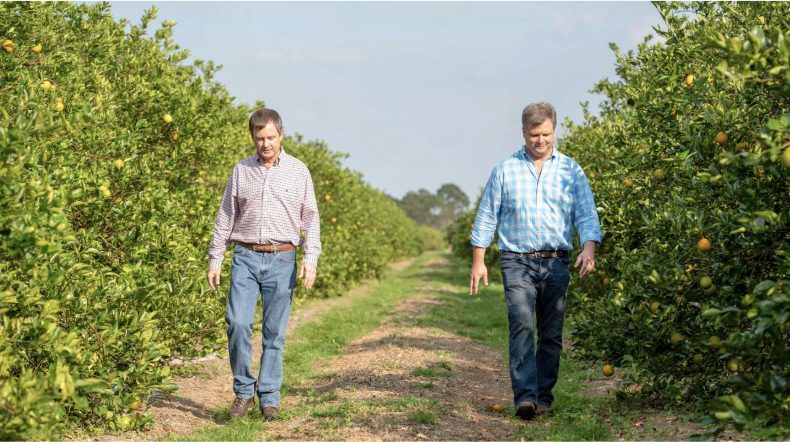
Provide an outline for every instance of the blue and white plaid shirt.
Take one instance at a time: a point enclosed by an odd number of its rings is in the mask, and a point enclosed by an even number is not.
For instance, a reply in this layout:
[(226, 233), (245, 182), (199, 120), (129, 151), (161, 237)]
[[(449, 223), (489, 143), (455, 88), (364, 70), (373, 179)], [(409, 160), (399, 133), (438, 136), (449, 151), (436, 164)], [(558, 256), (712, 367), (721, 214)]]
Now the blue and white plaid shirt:
[(555, 148), (543, 166), (541, 174), (538, 174), (535, 163), (523, 148), (494, 168), (485, 188), (470, 237), (473, 245), (486, 248), (491, 244), (499, 220), (499, 238), (498, 247), (503, 251), (526, 253), (542, 250), (573, 250), (574, 225), (578, 231), (582, 245), (591, 240), (600, 243), (603, 236), (592, 192), (583, 170), (576, 161), (562, 154)]

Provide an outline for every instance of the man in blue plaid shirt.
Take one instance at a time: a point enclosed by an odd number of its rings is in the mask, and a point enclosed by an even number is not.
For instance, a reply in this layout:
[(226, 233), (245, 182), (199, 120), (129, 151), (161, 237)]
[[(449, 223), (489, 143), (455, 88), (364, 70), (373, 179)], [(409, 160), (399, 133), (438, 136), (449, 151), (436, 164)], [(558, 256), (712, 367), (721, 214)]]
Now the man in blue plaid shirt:
[[(487, 270), (484, 263), (485, 249), (491, 244), (498, 222), (500, 262), (508, 308), (510, 373), (517, 416), (529, 421), (537, 414), (553, 414), (551, 407), (553, 400), (552, 390), (558, 377), (566, 296), (569, 280), (569, 253), (573, 248), (574, 226), (578, 232), (583, 249), (575, 263), (575, 268), (581, 265), (580, 278), (589, 275), (594, 267), (595, 244), (601, 242), (602, 234), (592, 192), (584, 172), (577, 162), (553, 148), (556, 125), (556, 113), (550, 103), (532, 103), (522, 111), (522, 130), (526, 145), (494, 169), (485, 188), (471, 235), (471, 241), (474, 248), (470, 284), (470, 295), (477, 292), (480, 278), (488, 285)], [(538, 326), (538, 344), (536, 355), (533, 334), (535, 313)]]

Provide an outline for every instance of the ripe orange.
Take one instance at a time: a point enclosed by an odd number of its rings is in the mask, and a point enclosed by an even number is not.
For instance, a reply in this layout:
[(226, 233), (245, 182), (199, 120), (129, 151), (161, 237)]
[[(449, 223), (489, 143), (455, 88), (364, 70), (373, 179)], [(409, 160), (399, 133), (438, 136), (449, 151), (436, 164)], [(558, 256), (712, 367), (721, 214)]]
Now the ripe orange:
[(130, 408), (133, 410), (138, 410), (141, 406), (141, 402), (137, 401), (139, 402), (134, 402), (130, 404)]
[(1, 44), (2, 49), (9, 53), (12, 53), (14, 49), (15, 45), (14, 45), (13, 41), (6, 39), (8, 40), (3, 41), (2, 46)]
[(325, 198), (326, 201), (328, 201), (332, 198), (328, 195), (326, 195)]
[(709, 240), (702, 238), (698, 243), (698, 249), (699, 251), (704, 253), (708, 252), (711, 248), (711, 244)]
[(108, 198), (112, 195), (110, 190), (108, 189), (104, 189), (102, 192), (104, 196)]
[(31, 48), (32, 51), (38, 53), (40, 53), (42, 50), (42, 46), (39, 42), (39, 44)]
[(611, 377), (614, 373), (614, 368), (610, 365), (608, 364), (604, 366), (602, 370), (602, 374), (607, 377)]
[(500, 405), (496, 404), (498, 405), (493, 405), (493, 407), (492, 408), (497, 411), (501, 411), (504, 410), (504, 406), (502, 405)]
[(686, 86), (690, 86), (693, 84), (694, 76), (692, 75), (688, 75), (685, 80), (685, 83), (688, 85)]
[(335, 223), (333, 222), (336, 222), (336, 218), (332, 218), (331, 221), (331, 222)]
[(173, 133), (172, 138), (172, 140), (176, 141), (177, 139), (178, 141), (178, 135), (177, 133)]
[(633, 185), (633, 181), (628, 179), (627, 179), (623, 181), (624, 185), (628, 187), (632, 187)]
[(55, 110), (58, 111), (62, 111), (64, 108), (64, 106), (62, 102), (58, 102), (54, 107)]
[(121, 159), (116, 159), (113, 163), (114, 166), (119, 169), (123, 167), (124, 165), (124, 161)]
[(42, 82), (41, 87), (48, 90), (52, 87), (50, 86), (52, 86), (50, 81), (46, 80)]
[(728, 137), (727, 133), (723, 132), (718, 132), (718, 134), (716, 136), (716, 142), (719, 144), (723, 144), (727, 142), (728, 141)]
[(169, 114), (165, 114), (163, 118), (166, 123), (171, 123), (173, 120), (172, 116)]
[(595, 174), (594, 172), (590, 172), (590, 178), (595, 178)]

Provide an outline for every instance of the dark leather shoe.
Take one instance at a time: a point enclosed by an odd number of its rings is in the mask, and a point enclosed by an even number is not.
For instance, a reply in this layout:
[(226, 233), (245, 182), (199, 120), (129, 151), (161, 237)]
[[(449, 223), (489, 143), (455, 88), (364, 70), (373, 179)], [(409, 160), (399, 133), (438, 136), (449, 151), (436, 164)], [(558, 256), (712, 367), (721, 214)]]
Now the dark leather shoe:
[(537, 416), (538, 415), (549, 415), (549, 416), (554, 414), (554, 410), (549, 407), (549, 406), (542, 404), (538, 404), (536, 411)]
[(241, 418), (246, 416), (248, 411), (254, 404), (254, 398), (247, 399), (235, 398), (235, 399), (228, 413), (229, 417), (234, 418)]
[(266, 421), (274, 421), (277, 417), (278, 407), (268, 406), (270, 407), (264, 407), (261, 411), (262, 415)]
[(516, 410), (515, 415), (523, 420), (531, 420), (535, 415), (535, 407), (533, 402), (529, 401), (524, 401), (519, 404)]

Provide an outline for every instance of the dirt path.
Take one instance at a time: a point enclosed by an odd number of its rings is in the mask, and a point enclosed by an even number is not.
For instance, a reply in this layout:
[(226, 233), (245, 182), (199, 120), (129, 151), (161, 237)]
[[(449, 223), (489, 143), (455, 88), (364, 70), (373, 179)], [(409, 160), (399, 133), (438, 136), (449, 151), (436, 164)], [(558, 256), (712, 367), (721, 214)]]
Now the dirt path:
[[(443, 331), (416, 326), (413, 321), (437, 302), (426, 289), (420, 294), (403, 301), (385, 324), (370, 334), (350, 344), (342, 357), (335, 359), (325, 371), (336, 374), (328, 380), (317, 380), (306, 388), (316, 388), (316, 394), (332, 397), (323, 404), (327, 417), (321, 418), (321, 409), (313, 413), (314, 418), (298, 422), (282, 421), (270, 424), (264, 434), (264, 439), (306, 440), (324, 439), (341, 440), (441, 439), (446, 440), (502, 440), (514, 438), (513, 426), (506, 415), (493, 410), (492, 405), (507, 403), (512, 394), (506, 366), (501, 365), (501, 355), (495, 350)], [(337, 410), (361, 404), (371, 409), (367, 417), (345, 420)], [(298, 406), (303, 397), (291, 397), (284, 406)], [(334, 422), (344, 421), (335, 428)]]

